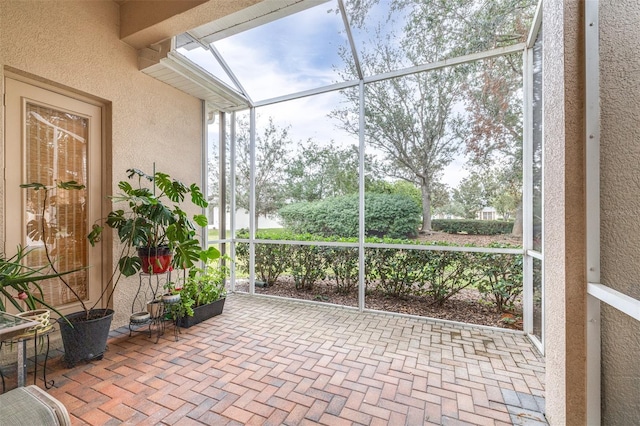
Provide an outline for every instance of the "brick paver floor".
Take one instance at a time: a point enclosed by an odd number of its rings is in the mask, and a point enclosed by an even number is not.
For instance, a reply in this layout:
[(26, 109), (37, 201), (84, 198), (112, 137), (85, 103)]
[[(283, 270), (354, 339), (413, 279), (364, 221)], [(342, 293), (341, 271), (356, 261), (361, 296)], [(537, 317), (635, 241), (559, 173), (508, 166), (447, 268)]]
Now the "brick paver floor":
[(67, 405), (75, 424), (282, 425), (322, 424), (327, 425), (464, 425), (544, 424), (544, 362), (525, 336), (517, 333), (454, 325), (441, 322), (377, 313), (360, 313), (349, 309), (240, 294), (229, 295), (223, 315), (183, 331), (177, 342), (169, 332), (157, 344), (142, 333), (129, 338), (128, 329), (121, 329), (113, 333), (103, 360), (65, 369), (58, 360), (48, 375), (56, 384), (49, 392)]

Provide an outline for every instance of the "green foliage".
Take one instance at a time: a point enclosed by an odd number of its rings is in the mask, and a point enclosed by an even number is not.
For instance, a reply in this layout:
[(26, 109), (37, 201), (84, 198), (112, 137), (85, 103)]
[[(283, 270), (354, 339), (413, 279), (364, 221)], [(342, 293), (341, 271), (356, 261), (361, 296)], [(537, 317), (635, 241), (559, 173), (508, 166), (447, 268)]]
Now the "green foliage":
[(467, 219), (475, 219), (478, 212), (488, 205), (488, 194), (490, 190), (486, 187), (490, 185), (485, 177), (477, 173), (473, 173), (468, 177), (464, 178), (460, 183), (458, 187), (453, 190), (452, 200), (462, 208), (463, 216)]
[(216, 259), (213, 252), (204, 268), (193, 268), (189, 271), (189, 275), (180, 291), (180, 301), (179, 305), (174, 313), (181, 317), (188, 316), (193, 316), (193, 308), (207, 304), (215, 301), (226, 296), (225, 280), (229, 275), (229, 270), (225, 263), (230, 260), (227, 256), (221, 258), (218, 251)]
[[(0, 311), (6, 311), (7, 305), (4, 303), (10, 304), (15, 307), (18, 311), (25, 311), (25, 306), (30, 310), (38, 309), (38, 305), (44, 306), (62, 316), (57, 310), (46, 302), (42, 288), (39, 284), (40, 281), (59, 277), (79, 271), (79, 269), (71, 270), (59, 273), (57, 272), (49, 272), (50, 265), (33, 268), (25, 265), (28, 255), (34, 250), (26, 250), (18, 245), (16, 254), (8, 258), (4, 256), (0, 257)], [(20, 302), (24, 302), (23, 306)]]
[(366, 192), (370, 193), (387, 194), (397, 194), (406, 196), (412, 199), (420, 209), (422, 206), (422, 198), (420, 190), (415, 184), (404, 180), (399, 180), (392, 182), (381, 180), (372, 183), (366, 186)]
[[(376, 283), (378, 289), (391, 296), (400, 297), (411, 295), (428, 295), (432, 297), (435, 303), (441, 305), (461, 290), (473, 284), (477, 276), (473, 261), (473, 253), (464, 252), (416, 249), (410, 250), (390, 248), (379, 249), (367, 249), (367, 281)], [(433, 243), (442, 246), (449, 246), (444, 242)]]
[[(478, 290), (485, 295), (492, 297), (497, 310), (501, 312), (512, 307), (516, 298), (522, 294), (523, 284), (523, 255), (509, 254), (485, 253), (477, 253), (478, 261), (482, 266), (482, 275), (477, 285)], [(490, 247), (499, 248), (512, 248), (509, 245), (491, 244)]]
[(298, 154), (289, 163), (286, 169), (286, 190), (288, 198), (296, 202), (321, 200), (325, 198), (358, 193), (359, 184), (358, 175), (359, 154), (356, 146), (349, 146), (342, 148), (332, 142), (328, 145), (322, 146), (309, 139), (306, 143), (298, 142)]
[(477, 273), (474, 253), (457, 251), (430, 251), (426, 265), (426, 273), (427, 279), (430, 284), (426, 290), (426, 294), (430, 295), (438, 305), (442, 305), (450, 298), (465, 288), (471, 286), (477, 280)]
[[(115, 230), (124, 247), (118, 261), (118, 268), (123, 275), (130, 276), (138, 272), (141, 267), (141, 259), (127, 249), (144, 247), (151, 248), (168, 246), (174, 254), (172, 264), (175, 268), (192, 268), (200, 258), (201, 247), (196, 234), (196, 226), (206, 226), (207, 220), (203, 214), (197, 214), (190, 218), (180, 206), (187, 195), (193, 205), (204, 208), (208, 205), (203, 194), (195, 183), (188, 186), (164, 173), (158, 171), (153, 175), (149, 175), (138, 169), (127, 169), (128, 179), (137, 179), (137, 188), (126, 181), (119, 181), (118, 186), (121, 192), (112, 197), (113, 201), (127, 204), (128, 209), (115, 209), (108, 214), (104, 221), (107, 226)], [(88, 238), (92, 246), (101, 240), (104, 227), (100, 224), (94, 224)], [(154, 189), (141, 185), (144, 181), (153, 183), (159, 191), (158, 195)]]
[[(365, 255), (365, 281), (367, 286), (374, 286), (378, 290), (392, 297), (429, 296), (435, 304), (441, 305), (463, 289), (476, 285), (482, 293), (491, 295), (498, 307), (510, 306), (522, 291), (522, 255), (465, 252), (453, 250), (439, 250), (419, 249), (423, 244), (414, 240), (382, 238), (366, 238), (367, 243), (417, 245), (416, 249), (384, 248), (367, 248)], [(311, 291), (316, 281), (325, 277), (335, 278), (337, 292), (348, 293), (357, 289), (359, 273), (358, 249), (354, 247), (341, 247), (297, 244), (256, 244), (256, 271), (260, 271), (263, 280), (273, 286), (280, 274), (290, 272), (299, 290)], [(357, 238), (320, 237), (307, 234), (293, 235), (289, 233), (288, 238), (296, 241), (339, 242), (357, 243)], [(248, 244), (242, 243), (236, 251), (239, 262), (248, 265)], [(281, 238), (281, 233), (258, 232), (257, 239)], [(456, 247), (445, 242), (433, 242), (428, 245)], [(512, 248), (507, 245), (492, 244), (496, 248)], [(240, 236), (248, 237), (248, 233)]]
[[(312, 203), (307, 202), (291, 204), (280, 209), (279, 213), (286, 227), (297, 233), (306, 233), (323, 236), (358, 237), (358, 212), (359, 200), (357, 194), (343, 197), (336, 197)], [(397, 194), (365, 194), (365, 231), (368, 236), (399, 238), (415, 236), (420, 222), (420, 209), (410, 197)]]
[[(255, 146), (255, 162), (257, 166), (255, 170), (255, 214), (256, 224), (259, 217), (274, 213), (283, 205), (286, 198), (284, 181), (285, 181), (285, 169), (288, 162), (288, 154), (293, 144), (289, 135), (290, 127), (279, 128), (270, 116), (267, 124), (256, 129)], [(238, 120), (236, 143), (237, 166), (236, 175), (236, 189), (237, 193), (236, 204), (238, 208), (243, 208), (248, 211), (250, 206), (250, 147), (251, 141), (249, 123), (245, 120)]]
[(386, 294), (391, 296), (400, 297), (415, 293), (416, 289), (422, 289), (426, 284), (425, 268), (424, 259), (428, 256), (428, 252), (421, 250), (407, 250), (386, 248), (367, 249), (367, 281), (371, 282), (377, 279), (377, 288)]
[(359, 252), (357, 248), (343, 247), (324, 247), (325, 264), (333, 274), (336, 284), (336, 292), (346, 294), (357, 289), (359, 274)]
[(446, 232), (451, 234), (462, 233), (472, 235), (489, 235), (510, 234), (513, 227), (513, 222), (505, 221), (491, 220), (440, 219), (432, 221), (433, 230)]
[[(279, 244), (256, 244), (255, 249), (255, 270), (261, 280), (269, 286), (274, 285), (281, 274), (290, 267), (291, 255), (291, 246)], [(238, 264), (239, 268), (242, 272), (249, 273), (249, 243), (237, 243), (236, 248), (236, 255), (239, 261)], [(255, 236), (260, 239), (275, 239), (271, 233), (259, 231)], [(249, 238), (249, 232), (246, 230), (242, 230), (237, 233), (237, 238)], [(278, 233), (277, 239), (281, 234)]]
[(326, 276), (325, 271), (325, 248), (313, 245), (292, 245), (290, 266), (296, 289), (311, 290), (316, 282)]

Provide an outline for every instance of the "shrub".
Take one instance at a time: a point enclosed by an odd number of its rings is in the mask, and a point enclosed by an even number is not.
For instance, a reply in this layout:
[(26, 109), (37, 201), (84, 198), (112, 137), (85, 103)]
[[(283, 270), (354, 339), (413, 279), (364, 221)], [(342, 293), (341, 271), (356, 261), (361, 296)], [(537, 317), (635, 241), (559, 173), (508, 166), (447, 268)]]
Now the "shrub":
[(316, 281), (326, 276), (325, 269), (325, 248), (312, 245), (292, 245), (290, 265), (296, 289), (311, 290)]
[(333, 272), (336, 283), (336, 291), (340, 293), (348, 293), (356, 289), (358, 285), (359, 271), (359, 253), (358, 248), (344, 247), (326, 247), (324, 252), (325, 256), (326, 265)]
[[(359, 197), (354, 195), (330, 198), (312, 203), (306, 202), (291, 204), (280, 209), (279, 214), (283, 221), (284, 226), (297, 233), (308, 233), (322, 236), (357, 237), (359, 228), (358, 219)], [(409, 196), (398, 194), (365, 194), (365, 231), (367, 236), (402, 238), (415, 236), (421, 220), (421, 210)]]
[(421, 208), (408, 196), (400, 194), (365, 194), (365, 232), (367, 236), (385, 237), (394, 238), (402, 238), (415, 237), (421, 222)]
[(376, 248), (367, 250), (368, 263), (367, 274), (368, 281), (372, 281), (377, 278), (377, 288), (389, 296), (400, 297), (416, 293), (425, 286), (426, 282), (425, 269), (425, 257), (428, 256), (428, 252), (423, 250), (409, 250), (389, 248)]
[[(280, 244), (255, 244), (255, 269), (261, 280), (269, 286), (274, 285), (281, 274), (289, 268), (292, 248), (288, 245)], [(249, 243), (237, 243), (236, 248), (237, 264), (240, 270), (249, 274)], [(249, 233), (245, 229), (237, 233), (237, 238), (249, 238)], [(259, 231), (255, 237), (262, 239), (270, 239), (268, 234), (263, 234)]]
[[(522, 255), (510, 254), (486, 253), (478, 253), (478, 260), (482, 266), (482, 276), (478, 282), (477, 286), (479, 291), (484, 295), (488, 295), (493, 298), (496, 309), (500, 312), (513, 307), (513, 303), (518, 296), (522, 294), (523, 284), (523, 259)], [(510, 248), (511, 246), (494, 243), (489, 247), (500, 248)]]
[(450, 298), (465, 288), (473, 284), (477, 278), (477, 272), (474, 267), (475, 265), (475, 253), (454, 251), (430, 251), (426, 267), (426, 275), (430, 285), (425, 292), (431, 296), (436, 304), (442, 305)]
[(513, 226), (513, 222), (505, 221), (491, 220), (443, 219), (434, 219), (431, 224), (434, 231), (441, 231), (454, 234), (457, 233), (464, 233), (474, 235), (489, 235), (508, 234), (512, 232)]

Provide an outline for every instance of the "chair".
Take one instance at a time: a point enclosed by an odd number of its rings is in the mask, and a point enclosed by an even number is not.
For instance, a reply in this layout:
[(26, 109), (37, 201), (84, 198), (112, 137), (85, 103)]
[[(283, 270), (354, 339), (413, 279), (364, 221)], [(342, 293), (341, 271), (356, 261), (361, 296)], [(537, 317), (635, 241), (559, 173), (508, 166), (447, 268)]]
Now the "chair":
[(5, 426), (44, 425), (60, 425), (71, 426), (70, 418), (67, 410), (61, 402), (51, 396), (35, 385), (31, 385), (26, 387), (19, 387), (0, 395), (0, 425)]

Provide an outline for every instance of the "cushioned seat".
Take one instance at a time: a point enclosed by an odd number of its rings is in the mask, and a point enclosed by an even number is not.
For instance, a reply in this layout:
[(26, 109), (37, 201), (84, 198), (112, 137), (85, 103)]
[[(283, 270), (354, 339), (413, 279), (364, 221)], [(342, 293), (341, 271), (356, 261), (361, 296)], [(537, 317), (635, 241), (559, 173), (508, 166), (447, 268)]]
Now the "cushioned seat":
[(26, 387), (20, 387), (0, 395), (0, 425), (5, 426), (46, 425), (71, 425), (68, 412), (64, 405), (35, 385), (31, 385)]

